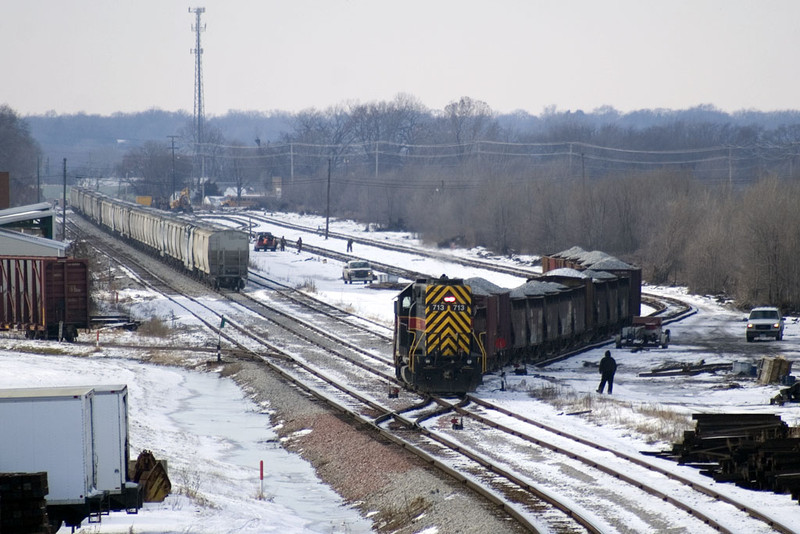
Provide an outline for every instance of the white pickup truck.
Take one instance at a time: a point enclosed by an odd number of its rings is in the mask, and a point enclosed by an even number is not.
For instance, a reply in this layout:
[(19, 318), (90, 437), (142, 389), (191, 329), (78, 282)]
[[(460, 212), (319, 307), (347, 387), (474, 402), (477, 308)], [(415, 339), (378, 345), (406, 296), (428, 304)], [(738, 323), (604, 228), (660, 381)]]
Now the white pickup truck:
[(776, 307), (757, 307), (752, 309), (747, 320), (746, 335), (747, 342), (751, 342), (760, 337), (774, 337), (777, 341), (782, 340), (784, 329), (784, 320), (778, 308)]
[(376, 277), (369, 262), (362, 260), (352, 260), (347, 262), (343, 269), (343, 279), (346, 284), (356, 282), (372, 283), (376, 278)]

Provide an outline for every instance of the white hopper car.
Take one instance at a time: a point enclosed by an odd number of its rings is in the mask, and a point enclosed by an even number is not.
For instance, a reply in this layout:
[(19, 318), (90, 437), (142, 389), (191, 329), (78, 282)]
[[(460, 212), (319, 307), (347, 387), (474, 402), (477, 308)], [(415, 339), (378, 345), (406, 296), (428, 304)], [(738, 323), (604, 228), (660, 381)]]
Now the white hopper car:
[(110, 197), (104, 194), (84, 188), (72, 187), (70, 194), (70, 202), (72, 209), (112, 233), (137, 245), (142, 248), (214, 287), (238, 290), (244, 287), (247, 279), (249, 258), (249, 237), (247, 233), (205, 221), (201, 221)]

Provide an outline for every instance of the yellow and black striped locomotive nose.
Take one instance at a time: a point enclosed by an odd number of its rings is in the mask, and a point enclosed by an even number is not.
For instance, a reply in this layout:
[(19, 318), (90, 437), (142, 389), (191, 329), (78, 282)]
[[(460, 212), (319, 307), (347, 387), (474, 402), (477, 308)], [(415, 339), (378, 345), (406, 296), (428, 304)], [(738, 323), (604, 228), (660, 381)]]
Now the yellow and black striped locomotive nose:
[(472, 312), (471, 305), (472, 300), (470, 287), (462, 285), (431, 285), (426, 288), (426, 336), (428, 352), (437, 352), (445, 356), (450, 356), (460, 353), (470, 353), (471, 316)]

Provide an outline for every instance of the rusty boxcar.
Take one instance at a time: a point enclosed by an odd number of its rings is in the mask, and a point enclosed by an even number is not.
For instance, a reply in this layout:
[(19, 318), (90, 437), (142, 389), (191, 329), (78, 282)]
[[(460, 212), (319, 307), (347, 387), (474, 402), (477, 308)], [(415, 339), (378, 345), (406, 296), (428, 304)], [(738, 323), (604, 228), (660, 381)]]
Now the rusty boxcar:
[(77, 338), (78, 330), (89, 328), (89, 285), (88, 262), (84, 259), (43, 257), (0, 256), (0, 330), (24, 330), (29, 338), (65, 339), (72, 342)]

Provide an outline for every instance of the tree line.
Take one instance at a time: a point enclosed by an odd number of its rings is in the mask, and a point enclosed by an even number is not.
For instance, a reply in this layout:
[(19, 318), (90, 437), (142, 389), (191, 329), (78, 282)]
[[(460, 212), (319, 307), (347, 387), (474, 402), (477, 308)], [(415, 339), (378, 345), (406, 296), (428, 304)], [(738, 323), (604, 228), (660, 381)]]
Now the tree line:
[[(705, 106), (681, 112), (654, 110), (622, 115), (607, 107), (588, 114), (547, 110), (537, 118), (523, 113), (496, 115), (486, 103), (464, 97), (437, 111), (427, 110), (415, 98), (401, 94), (392, 101), (347, 105), (280, 116), (285, 126), (278, 134), (264, 135), (247, 122), (251, 138), (229, 138), (212, 118), (207, 124), (207, 138), (193, 144), (188, 120), (180, 133), (176, 151), (168, 138), (149, 139), (125, 151), (120, 160), (102, 174), (128, 181), (132, 192), (164, 196), (189, 184), (197, 193), (200, 157), (206, 194), (231, 184), (239, 194), (252, 190), (264, 195), (271, 209), (306, 211), (378, 223), (384, 228), (415, 230), (431, 243), (481, 246), (501, 254), (551, 254), (575, 245), (604, 251), (641, 266), (645, 280), (652, 283), (687, 285), (691, 291), (733, 297), (743, 306), (771, 303), (792, 311), (800, 302), (800, 288), (794, 275), (800, 261), (800, 237), (793, 203), (798, 199), (797, 145), (800, 140), (800, 116), (795, 112), (726, 114)], [(239, 117), (244, 122), (257, 119), (257, 114)]]

